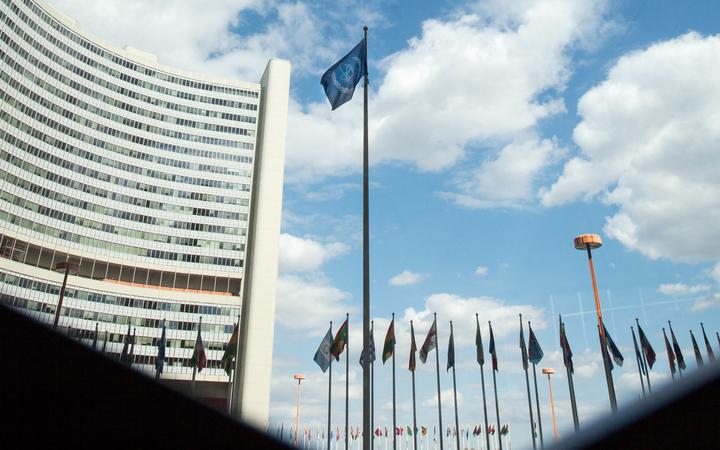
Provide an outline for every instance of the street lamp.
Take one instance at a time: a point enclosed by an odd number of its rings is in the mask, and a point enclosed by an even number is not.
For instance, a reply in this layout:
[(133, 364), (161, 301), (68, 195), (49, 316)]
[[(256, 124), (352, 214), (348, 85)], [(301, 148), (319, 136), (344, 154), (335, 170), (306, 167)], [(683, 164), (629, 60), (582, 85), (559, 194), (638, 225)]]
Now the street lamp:
[(76, 262), (65, 260), (67, 261), (60, 261), (55, 265), (54, 270), (60, 272), (64, 272), (64, 276), (60, 292), (57, 306), (54, 319), (53, 328), (57, 328), (61, 311), (68, 275), (71, 271), (73, 275), (78, 274), (79, 268), (79, 264)]
[(298, 447), (299, 420), (300, 414), (300, 387), (301, 381), (306, 378), (303, 374), (296, 374), (292, 377), (298, 381), (297, 390), (297, 398), (296, 421), (296, 433), (295, 446)]
[(551, 380), (550, 376), (555, 373), (553, 368), (549, 368), (542, 369), (542, 373), (548, 375), (549, 391), (550, 398), (551, 404), (551, 408), (553, 420), (554, 430), (554, 439), (556, 443), (558, 439), (557, 424), (556, 417), (554, 407), (554, 402), (553, 398)]
[(605, 332), (603, 324), (601, 307), (600, 303), (591, 250), (596, 249), (602, 246), (602, 241), (599, 235), (595, 234), (582, 234), (574, 238), (574, 247), (579, 250), (586, 250), (588, 257), (589, 267), (593, 289), (598, 325), (601, 349), (603, 360), (611, 408), (613, 412), (617, 412), (617, 404), (612, 376), (608, 362), (605, 347)]

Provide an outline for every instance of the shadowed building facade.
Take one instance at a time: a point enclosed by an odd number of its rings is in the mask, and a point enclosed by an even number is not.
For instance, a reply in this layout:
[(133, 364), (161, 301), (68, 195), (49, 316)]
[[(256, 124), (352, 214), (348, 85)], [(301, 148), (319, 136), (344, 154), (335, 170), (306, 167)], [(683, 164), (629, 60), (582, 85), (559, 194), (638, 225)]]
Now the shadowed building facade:
[(52, 270), (61, 260), (77, 263), (78, 273), (69, 276), (59, 323), (60, 329), (90, 344), (95, 340), (111, 357), (120, 355), (129, 324), (136, 332), (133, 367), (152, 374), (163, 321), (167, 328), (166, 362), (162, 380), (180, 389), (187, 389), (191, 375), (190, 360), (200, 320), (209, 365), (197, 376), (199, 396), (220, 407), (228, 397), (228, 377), (219, 363), (235, 322), (240, 322), (240, 343), (233, 414), (263, 428), (267, 423), (269, 402), (279, 236), (290, 67), (286, 61), (270, 60), (259, 84), (206, 77), (164, 67), (153, 56), (131, 48), (118, 49), (83, 32), (71, 20), (39, 0), (0, 0), (0, 301), (40, 321), (52, 324), (63, 274)]

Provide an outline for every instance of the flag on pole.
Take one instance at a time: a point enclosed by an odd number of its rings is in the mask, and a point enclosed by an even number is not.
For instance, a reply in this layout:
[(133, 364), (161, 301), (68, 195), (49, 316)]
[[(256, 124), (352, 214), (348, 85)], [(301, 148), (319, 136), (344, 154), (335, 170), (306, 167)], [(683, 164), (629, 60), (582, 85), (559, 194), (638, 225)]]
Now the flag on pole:
[(197, 372), (200, 373), (204, 367), (205, 368), (207, 364), (207, 360), (203, 342), (201, 336), (201, 329), (202, 321), (198, 325), (198, 331), (194, 348), (192, 356), (190, 360), (190, 367), (197, 367)]
[[(708, 356), (708, 357), (710, 361), (714, 361), (715, 360), (715, 356), (707, 336), (705, 332), (703, 323), (701, 323), (701, 326)], [(96, 333), (97, 335), (97, 330)]]
[[(100, 324), (96, 323), (95, 331), (93, 335), (92, 346), (93, 349), (96, 349), (98, 337), (98, 333), (99, 325)], [(707, 336), (705, 339), (707, 343)]]
[(427, 427), (421, 426), (421, 434), (422, 436), (426, 436), (428, 434), (428, 430)]
[(492, 356), (492, 363), (493, 369), (494, 371), (498, 371), (498, 363), (496, 351), (496, 347), (495, 343), (494, 336), (491, 324), (489, 322), (490, 335), (489, 352)]
[(413, 436), (413, 432), (410, 426), (408, 424), (407, 429), (407, 435), (409, 436)]
[[(374, 327), (371, 327), (370, 332), (369, 353), (370, 357), (369, 359), (372, 364), (376, 359), (376, 352), (374, 344)], [(365, 350), (363, 349), (360, 356), (359, 363), (364, 369), (364, 360)]]
[(477, 319), (477, 313), (476, 316), (476, 358), (479, 365), (484, 366), (484, 351), (482, 343), (481, 330), (480, 332), (479, 322)]
[(164, 364), (166, 353), (166, 332), (165, 321), (163, 320), (162, 330), (160, 339), (157, 342), (158, 353), (155, 361), (156, 377), (163, 373)]
[(331, 327), (330, 326), (325, 336), (322, 340), (314, 356), (314, 361), (318, 364), (321, 369), (323, 373), (326, 372), (331, 362), (331, 347), (333, 343), (333, 339), (331, 331)]
[(383, 349), (383, 354), (382, 358), (383, 360), (383, 364), (393, 355), (396, 342), (395, 338), (394, 329), (394, 317), (388, 328), (385, 339)]
[[(646, 368), (643, 362), (641, 354), (639, 349), (638, 346), (633, 329), (632, 325), (631, 327), (631, 331), (632, 331), (635, 354), (637, 363), (639, 368), (642, 375), (646, 375), (647, 373)], [(644, 396), (644, 392), (643, 390), (643, 394)], [(641, 380), (642, 382), (642, 377)]]
[(447, 371), (454, 366), (454, 341), (452, 327), (451, 328), (451, 333), (449, 338), (447, 362)]
[(690, 332), (694, 352), (696, 359), (696, 360), (698, 367), (703, 367), (704, 363), (702, 356), (700, 352), (699, 347), (692, 331), (691, 329)]
[(119, 359), (121, 363), (127, 363), (128, 357), (129, 345), (131, 337), (130, 334), (131, 328), (130, 324), (128, 324), (128, 328), (124, 343)]
[(359, 44), (346, 55), (327, 70), (320, 80), (333, 111), (336, 109), (351, 99), (352, 99), (356, 85), (367, 73), (367, 52), (365, 39), (362, 39)]
[(676, 358), (666, 334), (664, 327), (663, 328), (663, 332), (666, 349), (668, 356), (668, 360), (670, 367), (671, 372), (673, 375), (676, 373), (676, 369), (675, 362)]
[[(623, 365), (624, 358), (616, 345), (612, 339), (604, 324), (603, 325), (603, 330), (605, 335), (607, 348), (611, 355), (616, 365), (620, 367)], [(612, 370), (612, 364), (611, 367)]]
[(509, 424), (504, 424), (501, 429), (500, 434), (501, 435), (507, 435), (509, 432)]
[(563, 353), (563, 360), (565, 367), (569, 369), (571, 374), (574, 373), (574, 368), (572, 360), (572, 352), (569, 343), (567, 339), (563, 322), (561, 320), (560, 329), (560, 345), (562, 349)]
[(108, 339), (108, 333), (106, 329), (104, 336), (103, 344), (102, 349), (102, 353), (105, 354), (106, 352), (107, 343)]
[(228, 342), (227, 342), (225, 351), (221, 359), (221, 364), (224, 368), (228, 376), (230, 376), (232, 367), (232, 360), (236, 357), (238, 336), (238, 325), (236, 322), (233, 327), (233, 330)]
[(646, 335), (639, 324), (637, 324), (638, 328), (641, 349), (645, 356), (649, 369), (653, 369), (652, 368), (656, 360), (656, 353), (649, 342)]
[(520, 326), (521, 324), (519, 343), (521, 351), (523, 370), (527, 372), (529, 365), (528, 354), (525, 342), (524, 333), (523, 329), (522, 318), (520, 318)]
[(335, 357), (336, 361), (339, 361), (340, 354), (344, 351), (347, 342), (348, 332), (348, 319), (346, 319), (336, 334), (332, 344), (331, 351), (331, 355)]
[(129, 366), (133, 366), (132, 365), (134, 361), (134, 350), (136, 338), (136, 328), (133, 328), (133, 334), (131, 340), (130, 350), (127, 356), (127, 361), (126, 361)]
[(416, 342), (415, 343), (414, 333), (414, 329), (412, 321), (411, 324), (411, 341), (409, 361), (409, 371), (414, 372), (416, 368), (416, 362), (415, 355), (417, 351)]
[(678, 366), (682, 370), (686, 370), (686, 365), (680, 347), (675, 336), (670, 322), (668, 322), (670, 328), (673, 347), (673, 351), (674, 351)]
[(421, 362), (425, 363), (429, 352), (437, 348), (437, 340), (436, 321), (434, 320), (432, 325), (420, 350), (419, 355)]
[(528, 322), (529, 330), (528, 356), (529, 361), (534, 364), (538, 364), (542, 359), (544, 354), (536, 337), (532, 329), (530, 322)]

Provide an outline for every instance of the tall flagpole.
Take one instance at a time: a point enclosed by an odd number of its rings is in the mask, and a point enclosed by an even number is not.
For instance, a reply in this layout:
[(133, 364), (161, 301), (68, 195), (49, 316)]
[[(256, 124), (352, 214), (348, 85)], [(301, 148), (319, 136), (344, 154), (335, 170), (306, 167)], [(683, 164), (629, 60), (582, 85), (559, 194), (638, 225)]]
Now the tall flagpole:
[[(497, 432), (499, 432), (501, 428), (500, 424), (499, 407), (499, 403), (498, 401), (495, 368), (494, 366), (492, 370), (493, 377), (493, 381), (495, 400), (496, 412), (497, 428)], [(498, 434), (498, 445), (499, 450), (502, 450), (502, 440)], [(492, 322), (488, 321), (489, 326), (491, 330), (491, 323)]]
[[(573, 380), (572, 377), (572, 372), (568, 364), (564, 360), (564, 364), (566, 368), (569, 390), (571, 405), (574, 427), (576, 434), (579, 430), (579, 423), (575, 393)], [(564, 324), (562, 321), (560, 314), (559, 317), (559, 328), (561, 335), (561, 345), (563, 337), (567, 344), (567, 338), (565, 333)], [(563, 348), (563, 354), (565, 354), (565, 350)], [(568, 348), (569, 350), (569, 343)]]
[[(363, 344), (365, 354), (369, 354), (369, 327), (370, 323), (369, 268), (369, 208), (368, 153), (368, 89), (369, 81), (367, 65), (367, 35), (368, 27), (364, 26), (365, 58), (364, 95), (363, 151)], [(363, 436), (368, 436), (370, 432), (370, 374), (369, 365), (365, 364), (363, 368)], [(369, 450), (371, 440), (363, 439), (363, 450)]]
[(643, 372), (643, 362), (640, 356), (640, 351), (638, 346), (636, 336), (633, 328), (631, 325), (631, 331), (633, 339), (634, 344), (634, 348), (636, 355), (636, 360), (638, 368), (638, 372), (641, 383), (641, 387), (644, 399), (646, 397), (646, 393), (644, 385), (643, 376), (642, 378)]
[[(490, 443), (489, 436), (487, 432), (489, 427), (487, 411), (486, 399), (484, 377), (484, 355), (480, 364), (481, 378), (482, 393), (483, 401), (484, 421), (485, 425), (485, 432), (484, 434), (486, 438), (487, 450), (491, 449), (490, 448)], [(483, 351), (482, 346), (481, 335), (479, 335), (480, 341), (476, 343), (480, 347), (479, 351)], [(476, 312), (476, 322), (477, 328), (479, 331), (479, 317)]]
[[(652, 391), (651, 384), (650, 385), (649, 371), (650, 369), (648, 365), (647, 360), (645, 353), (644, 348), (642, 345), (642, 339), (641, 341), (641, 356), (643, 363), (643, 364), (645, 371), (646, 378), (648, 389), (648, 391), (651, 395)], [(636, 323), (638, 327), (638, 336), (640, 333), (640, 327), (639, 322), (637, 317), (636, 319)]]
[[(416, 411), (416, 403), (415, 380), (415, 368), (411, 369), (412, 387), (412, 395), (413, 417), (413, 432), (414, 443), (413, 450), (417, 450), (417, 434)], [(411, 327), (411, 342), (414, 343), (414, 333), (413, 320), (410, 321)], [(414, 354), (415, 349), (413, 347), (410, 351), (414, 353), (410, 356), (414, 359)]]
[[(393, 342), (392, 363), (392, 402), (393, 424), (393, 428), (394, 432), (397, 428), (396, 421), (396, 398), (395, 365), (395, 345)], [(397, 450), (396, 434), (397, 433), (393, 432), (393, 450)], [(394, 338), (394, 312), (392, 314), (393, 340)]]
[[(327, 430), (327, 437), (328, 435), (327, 444), (327, 450), (330, 450), (331, 441), (330, 437), (331, 429), (331, 397), (332, 375), (332, 363), (333, 357), (331, 353), (330, 358), (329, 370), (328, 387), (328, 397)], [(332, 336), (332, 321), (330, 321), (330, 333)]]
[(540, 442), (540, 446), (544, 449), (544, 443), (542, 427), (541, 415), (539, 401), (536, 373), (536, 364), (532, 363), (533, 371), (534, 385), (535, 391), (537, 416), (538, 422), (538, 426)]
[[(349, 450), (348, 432), (349, 428), (348, 426), (349, 406), (349, 312), (346, 315), (347, 330), (346, 343), (345, 342), (346, 348), (345, 347), (346, 355), (346, 375), (345, 410), (345, 450)], [(368, 353), (365, 355), (369, 357)], [(363, 365), (366, 366), (367, 364)]]
[[(523, 359), (523, 366), (525, 374), (528, 400), (531, 433), (533, 448), (535, 450), (537, 447), (533, 424), (534, 420), (529, 382), (529, 380), (527, 354), (526, 353), (522, 355)], [(521, 349), (525, 351), (524, 342), (524, 337), (522, 319), (522, 314), (519, 314), (520, 323), (521, 331)]]
[[(373, 352), (372, 358), (368, 357), (370, 361), (371, 367), (371, 385), (370, 389), (371, 395), (370, 422), (371, 426), (370, 437), (370, 446), (373, 450), (374, 448), (375, 429), (374, 424), (374, 368), (375, 352)], [(371, 328), (373, 337), (374, 339), (374, 321), (371, 321)], [(363, 434), (363, 447), (367, 436), (366, 434)], [(374, 348), (374, 341), (373, 346)], [(362, 432), (365, 433), (365, 431)]]
[(434, 323), (436, 326), (436, 334), (435, 338), (436, 342), (436, 369), (437, 381), (438, 403), (439, 427), (439, 434), (440, 450), (444, 450), (443, 439), (443, 427), (442, 423), (441, 400), (440, 375), (439, 374), (439, 345), (437, 335), (437, 325), (436, 318), (437, 314), (434, 312)]
[[(460, 435), (461, 431), (459, 427), (458, 420), (457, 400), (456, 383), (456, 379), (454, 347), (454, 338), (453, 340), (453, 363), (452, 367), (453, 381), (454, 405), (456, 432), (456, 448), (459, 450), (460, 448)], [(453, 325), (451, 320), (450, 323), (451, 337), (453, 337)]]

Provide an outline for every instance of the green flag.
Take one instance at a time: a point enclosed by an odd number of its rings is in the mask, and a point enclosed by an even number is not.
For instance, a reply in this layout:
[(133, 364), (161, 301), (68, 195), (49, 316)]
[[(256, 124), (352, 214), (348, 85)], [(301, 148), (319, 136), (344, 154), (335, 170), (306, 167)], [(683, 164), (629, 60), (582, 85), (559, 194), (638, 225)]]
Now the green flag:
[(348, 319), (346, 319), (336, 334), (336, 335), (331, 348), (331, 355), (335, 357), (338, 362), (340, 355), (344, 350), (347, 342), (348, 336)]

